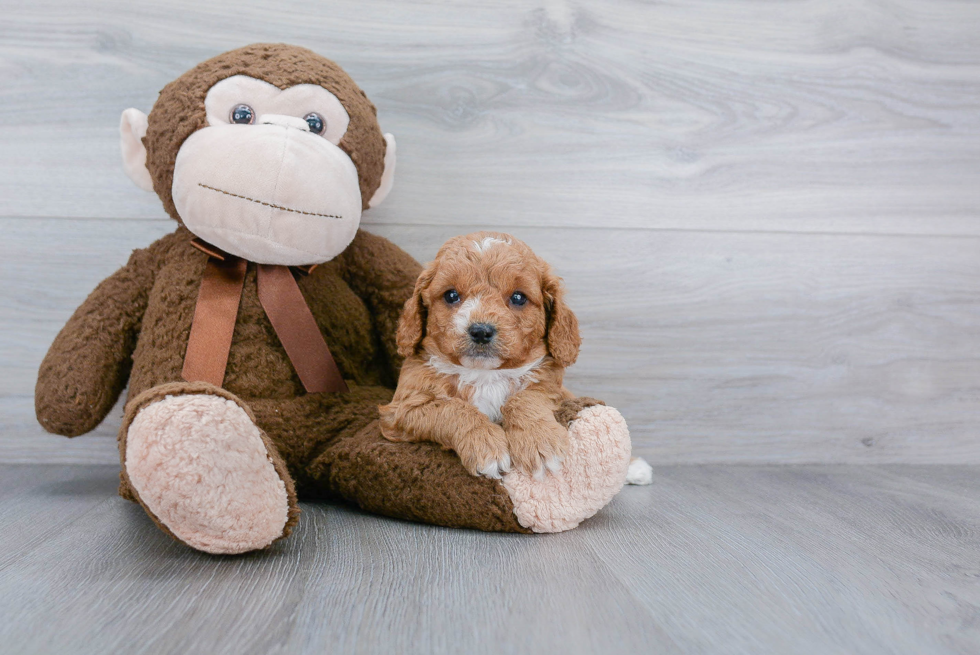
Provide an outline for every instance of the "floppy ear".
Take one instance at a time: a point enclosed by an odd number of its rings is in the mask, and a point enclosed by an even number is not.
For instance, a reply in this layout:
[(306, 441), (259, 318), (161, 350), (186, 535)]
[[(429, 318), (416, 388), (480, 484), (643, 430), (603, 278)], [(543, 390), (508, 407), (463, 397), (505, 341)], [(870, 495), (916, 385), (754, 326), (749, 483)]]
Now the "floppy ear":
[(435, 273), (435, 265), (433, 261), (420, 275), (416, 282), (413, 295), (405, 302), (396, 334), (396, 341), (399, 355), (403, 357), (409, 357), (413, 355), (424, 337), (427, 318), (427, 310), (423, 301), (422, 295), (431, 283)]
[(568, 367), (576, 361), (581, 343), (577, 319), (574, 314), (564, 302), (564, 291), (561, 279), (549, 271), (545, 276), (543, 288), (547, 315), (546, 336), (546, 341), (549, 353), (559, 366)]

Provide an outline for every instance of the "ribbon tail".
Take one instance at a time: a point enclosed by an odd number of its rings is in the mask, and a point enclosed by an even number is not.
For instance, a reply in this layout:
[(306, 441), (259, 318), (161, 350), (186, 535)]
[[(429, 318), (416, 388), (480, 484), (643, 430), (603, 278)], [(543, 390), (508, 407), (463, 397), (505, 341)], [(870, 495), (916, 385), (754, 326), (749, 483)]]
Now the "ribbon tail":
[(327, 392), (347, 392), (348, 388), (298, 285), (289, 268), (284, 266), (258, 264), (257, 270), (258, 297), (295, 370), (308, 393)]
[(243, 288), (247, 265), (245, 260), (237, 258), (220, 259), (211, 255), (207, 261), (199, 292), (182, 370), (182, 378), (187, 381), (205, 381), (220, 387), (223, 382)]

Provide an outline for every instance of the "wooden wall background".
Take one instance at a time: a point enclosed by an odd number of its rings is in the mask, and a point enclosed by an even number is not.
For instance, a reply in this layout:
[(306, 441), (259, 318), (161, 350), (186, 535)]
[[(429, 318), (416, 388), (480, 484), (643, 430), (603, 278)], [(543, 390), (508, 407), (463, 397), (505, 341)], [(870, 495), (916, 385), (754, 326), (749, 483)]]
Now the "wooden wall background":
[(376, 103), (383, 128), (399, 138), (399, 165), (395, 188), (385, 205), (365, 215), (364, 224), (426, 261), (447, 237), (480, 228), (504, 229), (529, 242), (564, 274), (586, 343), (569, 379), (573, 389), (619, 406), (633, 427), (636, 448), (655, 462), (980, 462), (980, 4), (945, 0), (587, 2), (257, 1), (0, 0), (0, 462), (113, 462), (116, 415), (92, 435), (70, 441), (44, 434), (34, 419), (32, 393), (37, 366), (56, 331), (95, 284), (124, 262), (130, 252), (172, 229), (155, 198), (136, 189), (121, 172), (117, 136), (118, 114), (129, 106), (149, 110), (161, 86), (202, 59), (249, 42), (284, 41), (307, 46), (342, 63)]

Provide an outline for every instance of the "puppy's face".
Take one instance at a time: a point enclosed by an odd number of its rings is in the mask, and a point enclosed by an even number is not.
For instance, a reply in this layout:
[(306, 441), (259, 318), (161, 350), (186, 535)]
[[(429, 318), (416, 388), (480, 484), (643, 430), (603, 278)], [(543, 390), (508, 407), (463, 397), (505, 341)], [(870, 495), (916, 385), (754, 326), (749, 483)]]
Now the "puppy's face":
[(504, 234), (483, 232), (452, 239), (441, 248), (435, 260), (420, 277), (415, 297), (407, 303), (398, 334), (400, 352), (407, 356), (420, 345), (431, 354), (437, 354), (455, 364), (480, 369), (517, 368), (551, 353), (564, 367), (574, 361), (579, 342), (576, 318), (561, 301), (561, 281), (523, 242)]
[(423, 300), (428, 309), (424, 347), (428, 352), (437, 352), (453, 362), (467, 367), (488, 369), (517, 367), (544, 356), (548, 352), (545, 343), (546, 315), (541, 284), (540, 262), (526, 248), (521, 248), (509, 239), (486, 236), (479, 240), (464, 240), (455, 244), (440, 257), (431, 283), (424, 293)]

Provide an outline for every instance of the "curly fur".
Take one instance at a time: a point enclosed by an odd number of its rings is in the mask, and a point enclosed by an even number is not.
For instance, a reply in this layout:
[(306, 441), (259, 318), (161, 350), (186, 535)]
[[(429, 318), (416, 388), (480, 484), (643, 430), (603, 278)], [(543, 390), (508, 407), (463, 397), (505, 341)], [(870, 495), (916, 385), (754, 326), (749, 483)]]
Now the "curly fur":
[[(576, 360), (580, 342), (576, 318), (564, 301), (560, 277), (524, 243), (507, 234), (480, 232), (449, 240), (418, 279), (413, 296), (406, 302), (398, 332), (399, 352), (406, 356), (393, 402), (381, 408), (382, 430), (388, 439), (409, 441), (432, 440), (456, 451), (470, 473), (498, 477), (513, 467), (526, 473), (557, 469), (567, 449), (567, 437), (553, 414), (562, 402), (573, 397), (562, 384), (564, 367)], [(496, 332), (491, 342), (476, 346), (468, 331), (472, 324), (491, 325)], [(515, 291), (525, 295), (526, 303), (517, 306), (509, 301)], [(456, 303), (449, 303), (444, 295), (452, 289), (461, 297)]]

